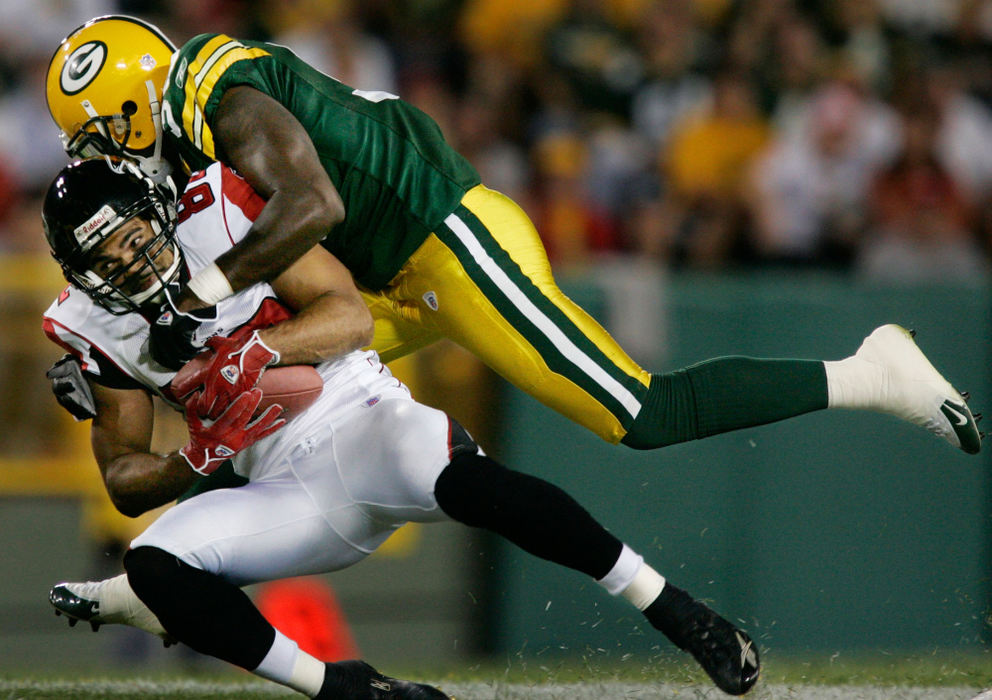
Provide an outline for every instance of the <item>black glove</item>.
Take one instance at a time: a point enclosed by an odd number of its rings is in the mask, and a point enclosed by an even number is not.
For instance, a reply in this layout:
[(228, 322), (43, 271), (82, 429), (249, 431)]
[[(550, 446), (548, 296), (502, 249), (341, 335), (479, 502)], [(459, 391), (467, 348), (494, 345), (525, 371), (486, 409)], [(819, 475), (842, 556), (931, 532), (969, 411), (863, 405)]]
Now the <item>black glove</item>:
[(195, 340), (195, 334), (202, 322), (216, 318), (216, 307), (209, 307), (189, 312), (177, 311), (171, 300), (178, 295), (179, 289), (176, 285), (170, 285), (166, 290), (166, 301), (161, 305), (157, 319), (150, 325), (149, 354), (159, 364), (170, 369), (177, 370), (196, 355), (203, 347), (203, 342)]
[(52, 381), (52, 390), (59, 404), (63, 407), (78, 421), (90, 419), (96, 417), (95, 401), (88, 383), (82, 373), (82, 368), (79, 359), (70, 354), (66, 354), (51, 367), (46, 373), (46, 377)]

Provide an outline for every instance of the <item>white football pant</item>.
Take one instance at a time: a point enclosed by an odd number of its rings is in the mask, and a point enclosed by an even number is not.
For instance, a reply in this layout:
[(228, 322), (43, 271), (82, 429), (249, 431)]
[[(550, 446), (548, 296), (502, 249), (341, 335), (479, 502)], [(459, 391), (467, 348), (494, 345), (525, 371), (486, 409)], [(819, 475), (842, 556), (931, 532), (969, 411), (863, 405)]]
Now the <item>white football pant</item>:
[[(219, 575), (236, 585), (332, 571), (349, 566), (371, 553), (403, 523), (449, 520), (434, 499), (434, 484), (449, 461), (449, 421), (446, 414), (418, 403), (396, 392), (370, 406), (362, 406), (313, 425), (277, 458), (277, 462), (256, 471), (260, 477), (241, 487), (215, 490), (198, 495), (171, 508), (131, 543), (131, 547), (153, 546), (171, 553), (189, 565)], [(292, 423), (282, 430), (294, 432)]]

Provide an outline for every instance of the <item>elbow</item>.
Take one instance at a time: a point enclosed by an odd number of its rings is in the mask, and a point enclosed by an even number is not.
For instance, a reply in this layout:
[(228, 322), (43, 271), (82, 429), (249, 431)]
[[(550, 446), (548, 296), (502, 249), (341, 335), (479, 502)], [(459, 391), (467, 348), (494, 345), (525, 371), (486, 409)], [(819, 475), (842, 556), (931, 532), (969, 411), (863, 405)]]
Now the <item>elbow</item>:
[(365, 312), (363, 316), (363, 323), (358, 330), (358, 338), (357, 347), (362, 348), (366, 348), (372, 345), (374, 334), (374, 320), (371, 314), (363, 304)]
[(105, 476), (106, 490), (111, 501), (118, 512), (129, 518), (136, 518), (142, 515), (150, 509), (140, 493), (129, 487), (125, 480), (112, 472)]
[(375, 327), (374, 320), (363, 299), (359, 297), (352, 307), (351, 313), (346, 316), (340, 317), (331, 328), (327, 336), (330, 341), (322, 355), (321, 361), (335, 357), (343, 353), (370, 348), (373, 342)]
[(112, 502), (116, 509), (123, 515), (129, 518), (136, 518), (144, 514), (147, 510), (143, 505), (138, 503), (133, 499), (125, 495), (112, 490), (108, 490)]
[(344, 221), (346, 212), (343, 203), (338, 194), (334, 191), (332, 201), (328, 202), (328, 216), (329, 220), (328, 229), (330, 229)]
[(273, 222), (266, 225), (265, 232), (279, 232), (277, 240), (280, 244), (291, 242), (305, 247), (297, 252), (301, 254), (324, 239), (334, 227), (344, 221), (346, 214), (345, 208), (339, 193), (329, 180), (324, 184), (301, 182), (279, 189), (268, 201), (267, 207), (273, 207)]
[(147, 511), (139, 507), (125, 507), (127, 508), (118, 507), (119, 512), (126, 517), (134, 519), (139, 517)]
[(313, 208), (314, 216), (314, 230), (321, 232), (321, 239), (337, 225), (344, 221), (346, 213), (344, 205), (338, 192), (332, 185), (315, 191), (314, 195), (317, 200)]
[(363, 297), (357, 292), (352, 301), (349, 317), (349, 336), (352, 340), (352, 349), (361, 349), (370, 347), (373, 341), (375, 329), (375, 322), (371, 312)]

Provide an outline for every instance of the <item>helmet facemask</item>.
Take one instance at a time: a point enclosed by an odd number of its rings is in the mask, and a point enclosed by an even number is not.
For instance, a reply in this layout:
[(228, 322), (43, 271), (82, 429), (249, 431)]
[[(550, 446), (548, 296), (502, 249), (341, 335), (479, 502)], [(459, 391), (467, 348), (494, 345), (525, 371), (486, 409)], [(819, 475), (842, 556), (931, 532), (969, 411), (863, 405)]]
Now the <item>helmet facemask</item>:
[(96, 302), (115, 315), (138, 311), (146, 307), (160, 305), (165, 299), (164, 289), (167, 285), (177, 280), (182, 262), (181, 253), (172, 236), (157, 217), (147, 221), (153, 234), (135, 252), (129, 261), (112, 265), (105, 264), (106, 268), (98, 272), (94, 268), (101, 246), (132, 220), (128, 219), (108, 226), (101, 236), (102, 240), (82, 262), (73, 268), (65, 268), (75, 284)]
[(88, 99), (83, 99), (80, 103), (89, 118), (70, 136), (60, 131), (60, 137), (64, 149), (71, 158), (84, 158), (103, 155), (129, 159), (136, 163), (144, 173), (160, 184), (171, 174), (172, 167), (162, 155), (163, 134), (160, 103), (154, 83), (149, 79), (145, 84), (148, 94), (149, 107), (154, 133), (154, 145), (141, 149), (130, 148), (128, 143), (132, 133), (132, 117), (139, 109), (133, 101), (126, 101), (121, 107), (123, 111), (110, 115), (99, 115)]

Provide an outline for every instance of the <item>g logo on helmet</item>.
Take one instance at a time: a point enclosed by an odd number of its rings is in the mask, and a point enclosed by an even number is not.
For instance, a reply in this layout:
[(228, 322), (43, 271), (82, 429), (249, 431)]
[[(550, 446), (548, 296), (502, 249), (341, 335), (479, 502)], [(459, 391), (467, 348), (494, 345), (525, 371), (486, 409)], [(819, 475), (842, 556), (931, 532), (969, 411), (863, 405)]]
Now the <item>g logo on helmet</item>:
[(81, 45), (69, 56), (64, 65), (60, 75), (60, 86), (64, 94), (69, 95), (77, 94), (88, 86), (100, 72), (107, 58), (107, 46), (103, 41), (94, 40)]

